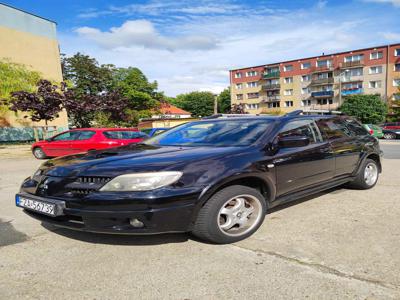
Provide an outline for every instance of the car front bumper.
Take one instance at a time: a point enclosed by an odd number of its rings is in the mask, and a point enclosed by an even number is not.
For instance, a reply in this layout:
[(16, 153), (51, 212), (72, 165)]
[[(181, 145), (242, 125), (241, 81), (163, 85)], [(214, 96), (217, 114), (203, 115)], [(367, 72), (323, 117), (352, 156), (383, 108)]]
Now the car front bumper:
[[(150, 207), (136, 209), (121, 209), (116, 200), (115, 207), (108, 205), (106, 209), (100, 209), (95, 205), (91, 207), (87, 205), (83, 208), (69, 205), (68, 200), (62, 210), (62, 214), (54, 217), (50, 216), (28, 209), (24, 208), (24, 212), (35, 219), (60, 227), (83, 231), (103, 233), (124, 234), (154, 234), (174, 232), (185, 232), (190, 231), (196, 205), (197, 196), (191, 195), (193, 201), (188, 201), (187, 195), (183, 195), (182, 202), (175, 198), (173, 202), (162, 206)], [(61, 201), (48, 197), (40, 197), (22, 192), (17, 195), (40, 201), (51, 203)], [(125, 199), (124, 204), (127, 204)]]

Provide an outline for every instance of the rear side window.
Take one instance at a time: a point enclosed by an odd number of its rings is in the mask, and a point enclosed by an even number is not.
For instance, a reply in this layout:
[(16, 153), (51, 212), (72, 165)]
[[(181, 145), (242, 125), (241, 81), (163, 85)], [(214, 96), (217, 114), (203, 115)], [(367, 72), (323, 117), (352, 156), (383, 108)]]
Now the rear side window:
[[(369, 135), (369, 134), (365, 128), (359, 123), (355, 120), (351, 119), (346, 119), (344, 120), (348, 129), (356, 136), (360, 136)], [(368, 127), (370, 127), (375, 130), (381, 129), (377, 126), (373, 125), (368, 125)]]
[(328, 139), (329, 140), (333, 140), (352, 136), (352, 133), (346, 125), (341, 119), (335, 118), (331, 118), (333, 119), (321, 119), (317, 121), (317, 124), (320, 130), (325, 133)]
[(321, 142), (322, 142), (322, 137), (320, 132), (315, 124), (313, 120), (302, 119), (300, 120), (296, 120), (288, 122), (281, 130), (279, 134), (278, 133), (278, 138), (286, 137), (291, 136), (305, 136), (309, 138), (310, 144)]
[(114, 130), (116, 131), (104, 131), (103, 134), (107, 139), (133, 139), (144, 138), (148, 136), (145, 133), (137, 131), (120, 131)]
[(79, 136), (78, 139), (79, 140), (87, 140), (91, 138), (95, 135), (95, 131), (81, 131)]

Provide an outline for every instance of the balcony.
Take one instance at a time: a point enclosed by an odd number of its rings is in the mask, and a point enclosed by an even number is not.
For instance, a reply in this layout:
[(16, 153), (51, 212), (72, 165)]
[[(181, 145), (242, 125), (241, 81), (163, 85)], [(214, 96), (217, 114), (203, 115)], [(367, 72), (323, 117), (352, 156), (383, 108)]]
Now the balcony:
[(313, 79), (312, 78), (311, 85), (315, 86), (316, 85), (333, 84), (334, 82), (334, 78), (332, 77), (330, 78), (324, 78), (319, 79), (317, 78)]
[(324, 66), (315, 66), (311, 68), (311, 72), (314, 73), (326, 72), (330, 72), (334, 70), (334, 69), (333, 65), (328, 65)]
[(342, 93), (340, 93), (344, 96), (349, 95), (361, 94), (363, 93), (363, 89), (361, 88), (354, 88), (356, 89), (352, 89), (342, 90)]
[(264, 72), (263, 75), (263, 79), (267, 79), (278, 78), (280, 77), (280, 71), (276, 71), (272, 72)]
[(353, 61), (345, 62), (341, 63), (340, 66), (342, 69), (347, 68), (357, 67), (364, 66), (364, 60), (356, 60), (358, 61)]
[(262, 98), (262, 102), (264, 103), (271, 102), (275, 102), (280, 101), (280, 95), (273, 95), (271, 96), (263, 96)]
[(333, 97), (334, 93), (334, 91), (316, 91), (318, 92), (313, 92), (312, 91), (311, 96), (315, 98), (326, 97)]
[(280, 88), (280, 84), (264, 84), (266, 85), (262, 85), (262, 90), (266, 91), (271, 90), (279, 90)]

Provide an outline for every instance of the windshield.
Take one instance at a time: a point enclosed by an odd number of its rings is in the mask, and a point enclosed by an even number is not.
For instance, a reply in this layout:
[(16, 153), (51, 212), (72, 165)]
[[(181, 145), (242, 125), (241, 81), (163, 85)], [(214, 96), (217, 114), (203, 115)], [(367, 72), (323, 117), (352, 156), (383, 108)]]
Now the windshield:
[(218, 147), (229, 146), (246, 146), (251, 144), (254, 142), (271, 127), (272, 121), (267, 119), (261, 120), (250, 120), (227, 120), (209, 121), (193, 122), (184, 124), (174, 128), (150, 139), (145, 142), (147, 144), (165, 146), (214, 146)]

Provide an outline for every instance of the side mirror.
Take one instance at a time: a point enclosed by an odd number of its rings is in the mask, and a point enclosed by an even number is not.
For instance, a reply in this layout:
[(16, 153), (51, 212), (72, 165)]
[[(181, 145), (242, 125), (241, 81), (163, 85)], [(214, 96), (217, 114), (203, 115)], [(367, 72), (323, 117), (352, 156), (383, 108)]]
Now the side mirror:
[(303, 147), (309, 145), (310, 142), (308, 137), (304, 136), (286, 136), (288, 137), (283, 137), (278, 140), (278, 146), (281, 148), (286, 148)]

